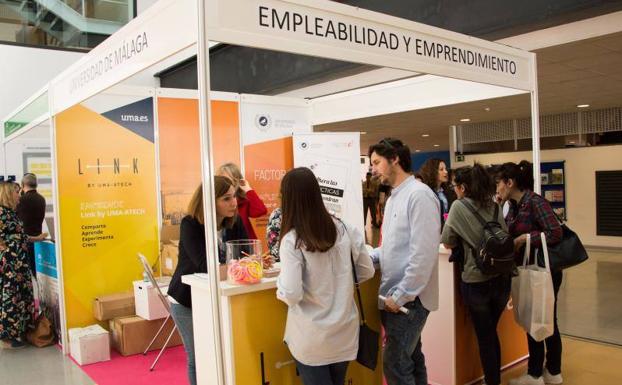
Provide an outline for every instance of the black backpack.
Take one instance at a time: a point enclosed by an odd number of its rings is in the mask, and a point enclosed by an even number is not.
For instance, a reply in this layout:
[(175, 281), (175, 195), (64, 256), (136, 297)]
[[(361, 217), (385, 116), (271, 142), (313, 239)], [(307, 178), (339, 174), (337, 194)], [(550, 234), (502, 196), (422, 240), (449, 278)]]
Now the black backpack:
[(495, 204), (495, 207), (493, 219), (489, 221), (484, 220), (475, 207), (465, 200), (459, 200), (464, 203), (483, 226), (482, 238), (478, 246), (471, 246), (476, 264), (480, 271), (487, 275), (500, 274), (511, 274), (515, 268), (514, 255), (514, 244), (512, 236), (501, 226), (497, 220), (499, 212), (499, 205)]

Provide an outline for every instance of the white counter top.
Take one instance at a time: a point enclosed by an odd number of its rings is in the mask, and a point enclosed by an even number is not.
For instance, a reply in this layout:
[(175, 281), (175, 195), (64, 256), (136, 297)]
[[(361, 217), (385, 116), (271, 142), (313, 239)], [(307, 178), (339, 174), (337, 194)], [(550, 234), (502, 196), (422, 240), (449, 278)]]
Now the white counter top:
[[(248, 285), (241, 285), (231, 284), (226, 281), (220, 281), (220, 294), (223, 296), (231, 296), (249, 293), (276, 288), (277, 277), (272, 277), (270, 278), (262, 278), (260, 283)], [(199, 273), (195, 274), (182, 276), (182, 283), (189, 285), (194, 288), (209, 290), (210, 285), (207, 273)]]
[[(272, 277), (270, 278), (262, 278), (260, 283), (248, 285), (242, 285), (232, 284), (226, 281), (220, 281), (220, 294), (223, 296), (231, 296), (255, 292), (264, 290), (275, 289), (276, 285), (277, 277)], [(198, 288), (206, 290), (209, 290), (209, 281), (207, 273), (199, 273), (195, 274), (182, 276), (182, 283), (189, 285), (194, 288)], [(446, 249), (441, 245), (439, 245), (439, 257), (447, 257), (451, 252), (450, 250)]]

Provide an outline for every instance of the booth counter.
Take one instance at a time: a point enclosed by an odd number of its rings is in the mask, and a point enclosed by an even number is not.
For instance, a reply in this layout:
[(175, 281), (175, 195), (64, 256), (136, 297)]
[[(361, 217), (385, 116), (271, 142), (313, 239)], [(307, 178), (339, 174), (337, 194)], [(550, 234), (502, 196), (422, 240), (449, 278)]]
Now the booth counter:
[[(280, 385), (301, 384), (297, 376), (292, 356), (283, 341), (287, 311), (287, 306), (276, 298), (276, 278), (264, 278), (261, 283), (245, 286), (228, 284), (225, 280), (220, 282), (222, 338), (224, 353), (226, 384), (276, 384)], [(450, 252), (441, 246), (439, 250), (439, 309), (429, 315), (422, 338), (423, 349), (426, 359), (429, 380), (431, 384), (447, 385), (468, 384), (482, 377), (476, 338), (468, 316), (459, 298), (459, 278), (453, 264), (448, 261)], [(196, 367), (198, 384), (208, 384), (209, 375), (205, 363), (213, 359), (213, 346), (208, 346), (210, 330), (204, 326), (211, 324), (213, 315), (208, 274), (195, 274), (182, 277), (182, 282), (192, 287), (192, 293)], [(511, 307), (507, 308), (503, 315), (498, 328), (502, 347), (502, 366), (506, 367), (524, 359), (527, 354), (525, 333), (514, 323)], [(373, 329), (380, 330), (380, 315), (377, 309), (377, 296), (380, 277), (379, 271), (374, 278), (362, 284), (361, 288), (367, 321)], [(354, 362), (349, 366), (346, 385), (382, 385), (382, 366), (380, 360), (378, 367), (374, 373)]]

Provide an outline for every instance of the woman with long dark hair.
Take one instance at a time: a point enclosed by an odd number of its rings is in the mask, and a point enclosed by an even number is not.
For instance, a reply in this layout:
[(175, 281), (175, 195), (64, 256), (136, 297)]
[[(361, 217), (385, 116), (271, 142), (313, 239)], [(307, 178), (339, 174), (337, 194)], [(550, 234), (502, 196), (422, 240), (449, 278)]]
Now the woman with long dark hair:
[(284, 339), (296, 361), (297, 367), (305, 385), (344, 385), (348, 362), (356, 358), (358, 347), (359, 317), (353, 294), (353, 263), (360, 283), (374, 276), (373, 264), (364, 243), (363, 234), (355, 228), (331, 216), (324, 205), (317, 180), (313, 173), (308, 168), (295, 168), (285, 175), (281, 183), (282, 206), (282, 216), (280, 250), (281, 272), (277, 282), (277, 297), (289, 306)]
[[(506, 219), (510, 235), (514, 236), (515, 252), (515, 258), (521, 263), (526, 240), (529, 235), (532, 249), (538, 249), (542, 247), (540, 234), (544, 233), (548, 246), (558, 243), (562, 237), (562, 231), (561, 226), (548, 201), (532, 191), (534, 183), (532, 164), (526, 161), (522, 161), (518, 164), (512, 163), (505, 163), (498, 168), (496, 176), (496, 190), (499, 197), (504, 201), (510, 201), (510, 209)], [(563, 279), (563, 271), (551, 271), (555, 298), (554, 325), (554, 334), (543, 341), (536, 341), (527, 333), (529, 353), (528, 372), (520, 377), (510, 380), (510, 385), (529, 385), (562, 384), (561, 365), (562, 343), (557, 322), (557, 295)], [(546, 367), (544, 367), (545, 357), (546, 346)], [(530, 253), (534, 256), (535, 252)]]
[[(181, 278), (184, 274), (207, 273), (207, 257), (205, 237), (203, 196), (202, 184), (195, 191), (188, 206), (187, 214), (182, 220), (180, 228), (179, 257), (177, 266), (170, 283), (168, 293), (171, 300), (171, 315), (181, 335), (187, 356), (187, 366), (190, 385), (196, 385), (196, 378), (192, 314), (191, 291), (190, 287), (182, 283)], [(218, 258), (221, 264), (225, 262), (225, 243), (230, 240), (246, 239), (247, 235), (241, 220), (237, 215), (237, 204), (234, 186), (228, 178), (221, 176), (214, 176), (214, 183), (216, 218), (218, 237)]]
[(420, 168), (419, 173), (424, 183), (429, 186), (436, 195), (440, 202), (441, 212), (441, 224), (444, 224), (452, 204), (456, 197), (454, 193), (450, 188), (449, 183), (449, 171), (444, 160), (436, 158), (430, 158)]
[(475, 260), (474, 247), (480, 243), (483, 232), (483, 226), (473, 213), (474, 209), (484, 220), (497, 222), (505, 228), (505, 224), (501, 210), (493, 200), (494, 190), (493, 179), (478, 162), (474, 165), (457, 169), (454, 174), (453, 187), (458, 199), (451, 207), (440, 241), (448, 248), (455, 248), (461, 244), (465, 251), (462, 266), (460, 290), (475, 330), (478, 342), (480, 359), (484, 372), (486, 385), (500, 385), (501, 352), (499, 339), (497, 333), (497, 325), (509, 299), (511, 284), (510, 274), (487, 274), (481, 271)]

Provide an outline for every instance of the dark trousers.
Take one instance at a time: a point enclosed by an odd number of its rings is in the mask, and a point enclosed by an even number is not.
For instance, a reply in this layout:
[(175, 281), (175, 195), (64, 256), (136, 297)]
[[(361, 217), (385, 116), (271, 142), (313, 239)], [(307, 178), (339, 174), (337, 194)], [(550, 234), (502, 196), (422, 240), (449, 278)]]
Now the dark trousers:
[(311, 366), (300, 363), (296, 360), (297, 369), (303, 381), (304, 385), (344, 385), (346, 376), (347, 369), (349, 362), (345, 361), (327, 365), (317, 366)]
[(485, 282), (475, 283), (461, 283), (461, 290), (463, 299), (467, 308), (477, 336), (480, 359), (487, 385), (500, 385), (501, 351), (497, 330), (497, 324), (508, 302), (511, 288), (511, 279), (508, 275), (496, 277)]
[[(557, 320), (557, 300), (558, 294), (563, 278), (563, 271), (554, 271), (552, 277), (555, 298), (554, 315), (554, 334), (542, 341), (536, 341), (527, 333), (529, 354), (528, 367), (528, 374), (534, 377), (542, 377), (545, 358), (546, 356), (546, 364), (547, 370), (553, 375), (561, 374), (562, 343)], [(546, 355), (545, 353), (546, 346)]]
[(381, 320), (384, 327), (386, 340), (383, 357), (383, 368), (387, 385), (427, 385), (427, 371), (425, 363), (425, 357), (422, 351), (421, 334), (428, 316), (429, 312), (422, 304), (419, 298), (404, 305), (409, 311), (408, 315), (401, 313), (381, 312)]
[(377, 200), (374, 198), (364, 198), (364, 223), (366, 223), (367, 214), (368, 208), (371, 212), (372, 224), (375, 225), (377, 224), (376, 216), (377, 206)]
[(28, 248), (27, 252), (28, 256), (28, 260), (32, 274), (35, 279), (37, 278), (36, 271), (36, 263), (35, 258), (34, 243), (32, 242), (27, 242), (27, 248)]

